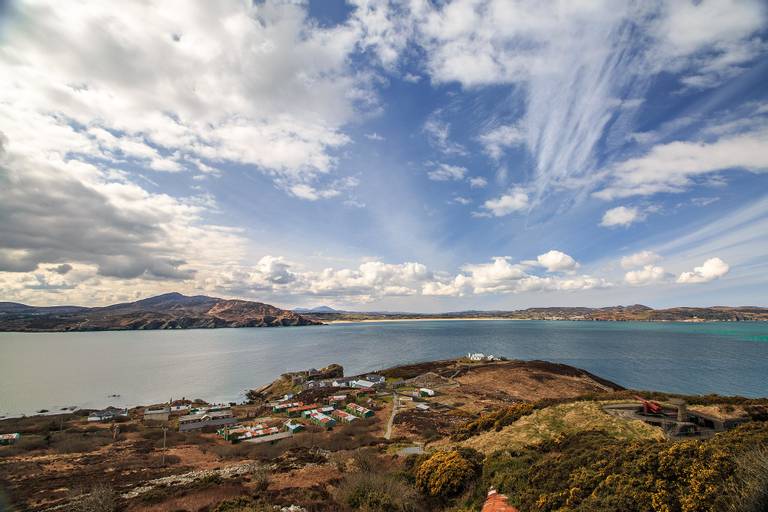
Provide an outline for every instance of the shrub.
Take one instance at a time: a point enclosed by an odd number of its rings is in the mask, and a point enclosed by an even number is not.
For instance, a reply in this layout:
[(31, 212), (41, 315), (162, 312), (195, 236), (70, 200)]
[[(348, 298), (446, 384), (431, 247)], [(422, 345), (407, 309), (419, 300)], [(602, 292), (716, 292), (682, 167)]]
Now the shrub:
[(445, 498), (454, 497), (466, 489), (469, 483), (475, 479), (481, 469), (478, 461), (481, 457), (474, 454), (474, 450), (460, 450), (444, 451), (435, 453), (417, 467), (415, 475), (417, 487), (423, 492), (431, 496)]
[(760, 447), (745, 454), (738, 459), (733, 493), (734, 499), (729, 510), (733, 512), (763, 512), (768, 510), (768, 447)]
[(91, 435), (73, 436), (75, 435), (68, 435), (55, 441), (53, 445), (55, 450), (61, 453), (85, 453), (94, 451), (107, 444), (111, 441), (111, 437)]
[(241, 496), (239, 497), (225, 500), (221, 502), (213, 508), (212, 512), (272, 512), (274, 509), (270, 506), (254, 500), (252, 497), (246, 496)]
[(240, 444), (220, 445), (211, 447), (211, 451), (217, 455), (222, 460), (238, 460), (251, 459), (255, 458), (255, 454), (258, 450), (257, 446), (250, 443), (238, 443)]
[(483, 414), (478, 418), (463, 425), (453, 436), (454, 440), (461, 441), (485, 431), (495, 430), (498, 431), (505, 426), (513, 423), (522, 417), (529, 415), (535, 410), (534, 404), (528, 403), (518, 403), (490, 413)]
[(336, 497), (339, 502), (355, 510), (360, 510), (368, 512), (411, 512), (419, 510), (418, 493), (411, 487), (390, 475), (380, 473), (356, 472), (347, 475), (337, 489)]
[(112, 488), (104, 484), (100, 484), (91, 489), (91, 492), (83, 496), (75, 501), (71, 508), (72, 512), (115, 512), (117, 504), (117, 498), (115, 493)]
[(43, 436), (36, 436), (24, 435), (19, 441), (12, 445), (0, 448), (0, 457), (8, 457), (20, 455), (36, 450), (39, 450), (47, 448), (48, 444)]
[(269, 483), (269, 474), (266, 468), (260, 466), (255, 468), (253, 472), (250, 476), (250, 480), (254, 485), (254, 491), (258, 493), (262, 492), (267, 490)]
[[(758, 500), (761, 479), (755, 476), (765, 469), (749, 454), (757, 447), (768, 447), (768, 423), (750, 423), (706, 440), (695, 439), (671, 442), (618, 440), (603, 432), (593, 431), (564, 436), (538, 446), (515, 451), (503, 450), (490, 455), (485, 461), (481, 488), (494, 487), (509, 495), (521, 510), (605, 511), (609, 510), (638, 511), (711, 512), (729, 510), (731, 503), (737, 502), (735, 510), (751, 510), (738, 499), (747, 503), (756, 496)], [(740, 485), (735, 485), (739, 474), (743, 475)], [(746, 472), (742, 467), (757, 468)]]

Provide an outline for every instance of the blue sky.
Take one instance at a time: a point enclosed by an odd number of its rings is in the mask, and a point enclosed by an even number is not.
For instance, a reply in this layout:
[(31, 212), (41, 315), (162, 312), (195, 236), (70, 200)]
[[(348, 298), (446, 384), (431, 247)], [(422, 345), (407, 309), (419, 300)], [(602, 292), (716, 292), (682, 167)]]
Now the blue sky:
[(383, 2), (361, 1), (145, 4), (10, 2), (0, 16), (0, 98), (0, 298), (35, 304), (103, 304), (171, 291), (253, 299), (290, 307), (326, 304), (345, 309), (437, 311), (559, 305), (764, 305), (768, 283), (768, 81), (767, 10), (764, 2), (540, 2), (489, 0)]

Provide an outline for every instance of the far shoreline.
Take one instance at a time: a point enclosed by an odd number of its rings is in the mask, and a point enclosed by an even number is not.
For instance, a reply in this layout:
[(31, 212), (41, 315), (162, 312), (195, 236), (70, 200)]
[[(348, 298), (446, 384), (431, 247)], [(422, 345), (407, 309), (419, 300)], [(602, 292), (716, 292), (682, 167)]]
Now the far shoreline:
[(505, 317), (484, 317), (468, 318), (458, 317), (436, 318), (420, 317), (422, 318), (396, 318), (374, 319), (348, 320), (338, 320), (326, 321), (322, 323), (329, 324), (368, 323), (391, 322), (412, 322), (435, 321), (529, 321), (535, 319), (503, 318)]
[(616, 323), (671, 323), (692, 324), (715, 323), (763, 323), (758, 320), (746, 320), (740, 321), (699, 319), (693, 320), (643, 320), (639, 319), (617, 320), (571, 319), (566, 318), (560, 319), (524, 318), (492, 317), (420, 317), (418, 318), (388, 318), (374, 319), (370, 318), (354, 320), (332, 320), (322, 321), (324, 325), (339, 324), (376, 323), (395, 322), (414, 322), (437, 321), (517, 321), (568, 322)]

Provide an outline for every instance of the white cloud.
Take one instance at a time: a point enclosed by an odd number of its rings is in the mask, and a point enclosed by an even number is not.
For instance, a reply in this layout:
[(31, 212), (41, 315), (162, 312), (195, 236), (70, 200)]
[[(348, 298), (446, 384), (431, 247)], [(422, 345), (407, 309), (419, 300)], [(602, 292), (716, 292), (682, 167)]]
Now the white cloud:
[(133, 161), (155, 171), (176, 172), (185, 169), (185, 162), (215, 163), (229, 161), (252, 165), (276, 178), (287, 191), (296, 183), (313, 184), (319, 177), (332, 171), (336, 164), (335, 152), (350, 141), (341, 128), (358, 114), (358, 106), (374, 107), (375, 97), (371, 92), (368, 73), (350, 69), (349, 55), (357, 51), (360, 40), (374, 45), (372, 32), (363, 30), (362, 7), (347, 24), (325, 29), (307, 20), (306, 7), (285, 2), (245, 3), (228, 0), (217, 4), (177, 2), (124, 5), (117, 11), (98, 1), (65, 6), (56, 2), (19, 4), (8, 10), (0, 62), (0, 75), (15, 77), (0, 84), (0, 129), (8, 136), (13, 152), (30, 155), (69, 154), (71, 158), (97, 158), (118, 162)]
[(635, 222), (641, 221), (645, 218), (645, 214), (636, 207), (630, 207), (620, 206), (608, 210), (604, 213), (600, 225), (605, 227), (622, 226), (628, 226)]
[(455, 196), (452, 200), (453, 203), (464, 205), (468, 205), (472, 203), (471, 199), (461, 196)]
[(673, 65), (686, 66), (685, 59), (691, 56), (698, 69), (682, 80), (685, 84), (694, 87), (711, 87), (742, 71), (739, 64), (749, 61), (765, 51), (765, 45), (758, 40), (744, 38), (763, 28), (766, 17), (765, 4), (760, 2), (716, 1), (710, 0), (701, 2), (668, 2), (664, 4), (664, 12), (657, 27), (657, 35), (673, 59), (683, 59), (684, 63), (673, 60)]
[(235, 230), (205, 223), (204, 216), (217, 207), (210, 197), (204, 196), (179, 199), (163, 194), (151, 193), (117, 175), (101, 172), (94, 166), (76, 161), (49, 160), (4, 153), (0, 147), (0, 238), (0, 271), (22, 272), (35, 270), (42, 265), (57, 265), (50, 272), (69, 275), (76, 264), (89, 265), (94, 275), (123, 279), (190, 280), (201, 269), (212, 261), (225, 263), (243, 256), (243, 240)]
[(678, 283), (688, 284), (697, 283), (706, 283), (719, 278), (727, 274), (730, 270), (730, 266), (718, 257), (714, 257), (706, 260), (701, 266), (695, 267), (693, 271), (681, 273), (677, 280)]
[(365, 137), (370, 140), (375, 141), (382, 141), (387, 140), (382, 136), (375, 132), (365, 134)]
[(368, 0), (352, 0), (350, 3), (357, 8), (351, 14), (351, 24), (357, 29), (360, 46), (365, 50), (373, 50), (374, 55), (385, 68), (392, 70), (396, 67), (396, 63), (399, 56), (406, 47), (411, 29), (409, 20), (400, 13), (390, 8), (388, 3)]
[(610, 283), (604, 279), (587, 275), (570, 277), (543, 277), (527, 273), (524, 265), (512, 263), (508, 257), (495, 257), (491, 263), (465, 265), (461, 268), (462, 272), (454, 277), (451, 281), (435, 284), (429, 288), (430, 294), (443, 295), (452, 295), (514, 293), (556, 291), (575, 291), (609, 287)]
[(479, 139), (486, 153), (496, 161), (500, 158), (506, 148), (511, 147), (524, 145), (526, 141), (525, 133), (519, 126), (513, 125), (501, 125), (480, 135)]
[(521, 188), (517, 187), (510, 190), (505, 194), (497, 198), (485, 201), (482, 207), (485, 211), (475, 215), (477, 216), (487, 216), (502, 217), (520, 211), (527, 209), (529, 205), (527, 193)]
[[(590, 2), (562, 2), (555, 4), (530, 0), (455, 0), (451, 2), (413, 2), (390, 8), (394, 15), (411, 22), (392, 38), (411, 38), (425, 51), (427, 71), (434, 83), (458, 83), (468, 89), (489, 85), (518, 85), (525, 93), (524, 114), (519, 124), (520, 132), (506, 141), (515, 142), (524, 138), (536, 170), (529, 188), (537, 203), (552, 187), (593, 185), (598, 181), (596, 148), (601, 141), (613, 148), (626, 141), (645, 95), (660, 72), (672, 72), (687, 87), (710, 87), (741, 72), (748, 62), (765, 52), (765, 44), (756, 36), (766, 23), (766, 7), (761, 0), (644, 3), (601, 0)], [(502, 144), (490, 144), (486, 150), (493, 156), (501, 155)]]
[(291, 194), (298, 198), (311, 201), (315, 201), (319, 199), (325, 199), (335, 197), (341, 193), (337, 190), (331, 189), (319, 190), (310, 185), (302, 183), (290, 186), (289, 191)]
[(513, 291), (516, 286), (517, 281), (527, 276), (522, 266), (516, 264), (510, 263), (509, 258), (501, 257), (495, 257), (492, 263), (476, 264), (469, 264), (462, 267), (462, 271), (466, 273), (469, 277), (458, 276), (459, 282), (463, 284), (465, 280), (470, 283), (475, 293), (493, 293)]
[(768, 152), (764, 150), (768, 139), (768, 130), (762, 130), (724, 138), (712, 143), (694, 142), (675, 142), (654, 146), (645, 156), (629, 159), (619, 164), (612, 170), (609, 184), (593, 195), (605, 200), (638, 195), (649, 195), (661, 192), (681, 192), (693, 184), (696, 177), (720, 171), (742, 169), (753, 172), (765, 172), (768, 168)]
[(427, 174), (430, 180), (437, 181), (456, 181), (464, 179), (464, 178), (468, 170), (464, 167), (441, 163), (437, 164), (436, 168), (428, 172)]
[(641, 267), (655, 263), (661, 259), (659, 255), (651, 251), (646, 250), (627, 256), (621, 257), (621, 266), (625, 269), (631, 269)]
[(551, 250), (546, 253), (539, 255), (537, 258), (538, 264), (546, 268), (548, 272), (557, 272), (574, 270), (579, 267), (579, 264), (569, 255), (557, 250)]
[(641, 286), (660, 282), (667, 279), (667, 275), (662, 267), (648, 264), (639, 270), (634, 270), (630, 271), (625, 274), (625, 282), (633, 286)]
[(300, 183), (288, 186), (288, 192), (298, 198), (313, 201), (332, 198), (341, 195), (343, 191), (351, 189), (359, 185), (359, 179), (350, 176), (331, 181), (327, 186), (321, 189), (305, 183)]
[(466, 151), (463, 146), (451, 140), (450, 135), (451, 127), (450, 123), (441, 119), (443, 114), (441, 110), (437, 110), (431, 114), (423, 126), (423, 130), (427, 137), (431, 145), (446, 155), (465, 155)]
[(476, 188), (482, 188), (486, 187), (488, 183), (486, 179), (480, 176), (475, 176), (477, 177), (473, 177), (469, 178), (469, 183), (471, 188), (475, 189)]

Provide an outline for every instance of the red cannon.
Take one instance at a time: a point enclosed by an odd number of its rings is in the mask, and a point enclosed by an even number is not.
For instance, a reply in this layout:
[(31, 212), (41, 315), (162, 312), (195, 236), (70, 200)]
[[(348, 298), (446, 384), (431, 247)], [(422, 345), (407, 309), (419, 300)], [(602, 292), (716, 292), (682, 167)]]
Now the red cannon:
[(639, 396), (634, 397), (641, 402), (643, 406), (643, 410), (645, 414), (662, 414), (662, 406), (658, 403), (654, 401), (647, 400)]

